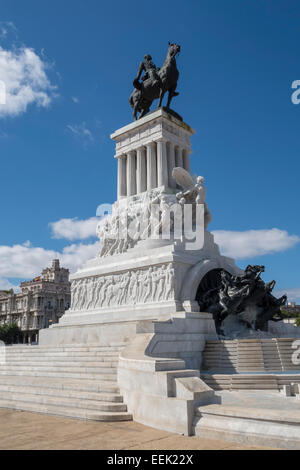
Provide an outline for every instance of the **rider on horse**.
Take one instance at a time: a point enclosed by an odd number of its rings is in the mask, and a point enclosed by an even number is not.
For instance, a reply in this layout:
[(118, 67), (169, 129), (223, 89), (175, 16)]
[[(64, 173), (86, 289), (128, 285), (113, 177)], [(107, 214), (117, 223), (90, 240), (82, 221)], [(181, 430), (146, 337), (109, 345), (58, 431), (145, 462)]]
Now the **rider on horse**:
[(152, 81), (154, 85), (158, 84), (159, 85), (161, 84), (161, 80), (158, 74), (159, 69), (155, 65), (152, 61), (152, 56), (148, 54), (144, 56), (144, 60), (140, 64), (136, 81), (139, 81), (143, 72), (145, 72), (144, 76), (142, 78), (143, 81), (147, 80), (148, 78)]

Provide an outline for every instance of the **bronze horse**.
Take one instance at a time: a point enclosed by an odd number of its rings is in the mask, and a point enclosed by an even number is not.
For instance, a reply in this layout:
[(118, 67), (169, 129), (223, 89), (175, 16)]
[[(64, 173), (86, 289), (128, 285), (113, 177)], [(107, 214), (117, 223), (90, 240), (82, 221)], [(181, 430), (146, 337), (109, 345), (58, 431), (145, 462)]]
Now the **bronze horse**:
[(169, 108), (173, 97), (178, 96), (176, 91), (179, 75), (176, 62), (176, 55), (180, 52), (181, 48), (179, 45), (169, 43), (168, 53), (163, 66), (157, 70), (157, 74), (160, 80), (153, 80), (153, 77), (146, 75), (144, 80), (141, 82), (136, 78), (133, 83), (135, 89), (132, 94), (129, 101), (130, 104), (133, 109), (133, 116), (136, 121), (140, 112), (140, 119), (148, 113), (154, 100), (159, 98), (159, 103), (158, 108), (162, 107), (162, 103), (165, 93), (168, 92), (167, 108)]

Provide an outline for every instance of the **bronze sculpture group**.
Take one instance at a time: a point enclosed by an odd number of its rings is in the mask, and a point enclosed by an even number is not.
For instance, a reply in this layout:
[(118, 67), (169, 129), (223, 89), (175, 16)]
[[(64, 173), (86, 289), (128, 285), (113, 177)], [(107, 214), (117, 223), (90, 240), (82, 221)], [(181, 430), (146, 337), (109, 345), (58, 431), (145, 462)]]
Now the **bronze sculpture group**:
[(197, 299), (200, 305), (201, 311), (209, 312), (213, 314), (215, 320), (218, 333), (222, 335), (224, 322), (229, 316), (233, 316), (248, 329), (266, 331), (268, 327), (268, 321), (279, 321), (283, 319), (280, 307), (286, 303), (287, 297), (283, 296), (279, 299), (272, 295), (272, 291), (275, 285), (275, 281), (265, 283), (260, 277), (262, 272), (264, 272), (264, 266), (252, 266), (247, 266), (243, 275), (239, 276), (232, 276), (228, 272), (221, 270), (215, 274), (215, 287), (211, 289), (202, 291), (198, 291)]

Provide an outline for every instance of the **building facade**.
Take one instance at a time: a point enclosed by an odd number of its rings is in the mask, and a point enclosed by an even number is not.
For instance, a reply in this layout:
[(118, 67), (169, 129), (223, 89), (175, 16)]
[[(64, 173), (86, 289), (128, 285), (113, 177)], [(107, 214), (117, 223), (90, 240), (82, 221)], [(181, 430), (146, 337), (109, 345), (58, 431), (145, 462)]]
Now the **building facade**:
[(286, 306), (285, 304), (281, 309), (283, 311), (287, 313), (288, 313), (291, 318), (295, 318), (299, 316), (300, 312), (300, 305), (297, 305), (296, 302), (288, 302)]
[(16, 294), (13, 290), (7, 291), (0, 291), (0, 325), (9, 324), (17, 324), (22, 333), (20, 342), (27, 343), (38, 342), (38, 333), (40, 329), (47, 328), (53, 324), (57, 323), (66, 310), (70, 308), (71, 298), (69, 275), (69, 270), (61, 267), (60, 266), (59, 260), (53, 260), (51, 268), (45, 268), (40, 276), (31, 281), (20, 283), (20, 292)]

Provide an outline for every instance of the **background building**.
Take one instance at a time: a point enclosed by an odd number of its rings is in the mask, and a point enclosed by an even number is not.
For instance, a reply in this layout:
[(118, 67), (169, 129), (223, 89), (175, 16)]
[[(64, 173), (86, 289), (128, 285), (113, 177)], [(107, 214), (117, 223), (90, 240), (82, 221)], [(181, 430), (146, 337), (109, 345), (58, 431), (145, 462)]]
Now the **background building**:
[(300, 313), (300, 305), (297, 305), (296, 302), (288, 302), (286, 306), (285, 304), (281, 309), (283, 312), (287, 314), (291, 317), (298, 317)]
[(60, 267), (59, 260), (53, 260), (51, 268), (45, 268), (40, 276), (31, 281), (20, 283), (20, 293), (16, 293), (12, 290), (8, 291), (0, 291), (0, 325), (17, 323), (22, 332), (22, 338), (19, 340), (25, 343), (30, 343), (38, 340), (38, 331), (51, 325), (58, 322), (59, 319), (70, 306), (71, 298), (69, 276), (69, 270)]

